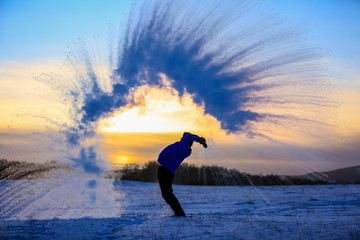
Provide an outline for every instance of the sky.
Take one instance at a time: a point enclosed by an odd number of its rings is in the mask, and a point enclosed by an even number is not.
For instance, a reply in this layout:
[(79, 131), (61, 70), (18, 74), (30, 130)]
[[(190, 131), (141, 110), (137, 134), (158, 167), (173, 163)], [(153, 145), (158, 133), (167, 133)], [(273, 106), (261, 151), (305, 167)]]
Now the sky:
[[(192, 156), (185, 161), (196, 164), (221, 165), (252, 173), (300, 174), (312, 171), (321, 171), (356, 165), (360, 157), (359, 145), (360, 135), (360, 46), (360, 3), (356, 1), (264, 1), (264, 6), (276, 12), (278, 19), (301, 32), (303, 42), (322, 51), (321, 66), (330, 82), (328, 86), (333, 106), (329, 112), (319, 113), (307, 106), (295, 105), (290, 112), (294, 116), (304, 115), (312, 120), (312, 124), (287, 119), (286, 126), (277, 127), (271, 122), (256, 122), (251, 130), (247, 130), (251, 121), (264, 114), (265, 110), (282, 115), (287, 114), (286, 110), (272, 106), (257, 106), (245, 99), (243, 104), (255, 111), (239, 111), (237, 116), (244, 120), (244, 124), (236, 125), (232, 120), (236, 99), (226, 98), (232, 94), (220, 85), (213, 86), (223, 89), (219, 96), (225, 101), (222, 108), (211, 102), (210, 85), (203, 92), (185, 78), (177, 88), (173, 81), (180, 73), (167, 68), (167, 75), (160, 76), (161, 84), (152, 80), (144, 83), (133, 80), (118, 87), (134, 85), (136, 89), (125, 91), (132, 96), (131, 104), (112, 99), (108, 107), (94, 113), (91, 107), (97, 104), (96, 99), (105, 99), (115, 93), (109, 81), (108, 58), (102, 53), (111, 51), (111, 46), (118, 44), (118, 38), (126, 34), (119, 26), (127, 23), (133, 1), (10, 1), (2, 0), (0, 7), (0, 158), (25, 161), (62, 160), (63, 156), (57, 146), (62, 142), (79, 137), (77, 132), (70, 132), (72, 124), (84, 125), (97, 134), (96, 139), (79, 139), (85, 142), (95, 141), (98, 146), (97, 153), (111, 167), (118, 167), (128, 163), (140, 163), (156, 159), (160, 151), (169, 144), (180, 139), (182, 131), (190, 131), (208, 138), (209, 150), (194, 145)], [(59, 95), (53, 92), (60, 88), (71, 89), (70, 73), (83, 68), (75, 66), (87, 61), (81, 58), (70, 67), (63, 62), (68, 58), (79, 59), (76, 54), (86, 47), (93, 62), (93, 72), (106, 77), (98, 83), (100, 91), (97, 96), (92, 87), (89, 91), (95, 94), (89, 98), (84, 93), (85, 118), (70, 122), (74, 112), (66, 108), (69, 100), (61, 101)], [(117, 69), (117, 73), (130, 79), (133, 75), (129, 72), (134, 64), (124, 64), (124, 60)], [(55, 139), (53, 133), (65, 129), (67, 135), (72, 137)], [(157, 68), (163, 67), (139, 58), (132, 59)], [(210, 76), (198, 74), (190, 71), (192, 78)], [(221, 19), (225, 14), (220, 11), (213, 15)], [(156, 47), (148, 53), (157, 53), (164, 57)], [(182, 86), (186, 86), (190, 92), (181, 93)], [(57, 76), (67, 80), (56, 84)], [(294, 96), (297, 92), (295, 86), (289, 90)], [(242, 25), (234, 20), (234, 28)], [(130, 56), (132, 49), (123, 50)], [(283, 92), (268, 92), (278, 96)], [(63, 74), (54, 75), (60, 68)], [(316, 133), (326, 129), (327, 134)], [(255, 137), (261, 134), (269, 139)], [(189, 4), (187, 11), (191, 11), (193, 6)], [(314, 125), (318, 119), (320, 126)], [(203, 11), (208, 11), (206, 4)], [(112, 58), (116, 59), (116, 52)]]

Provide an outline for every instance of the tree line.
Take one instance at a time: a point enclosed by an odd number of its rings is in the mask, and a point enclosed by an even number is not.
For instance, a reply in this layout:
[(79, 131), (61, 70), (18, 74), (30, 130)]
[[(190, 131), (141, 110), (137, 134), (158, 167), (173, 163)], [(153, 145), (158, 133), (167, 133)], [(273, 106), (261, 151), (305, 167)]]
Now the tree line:
[[(286, 185), (304, 185), (327, 184), (327, 180), (314, 180), (292, 176), (281, 176), (272, 174), (268, 175), (258, 175), (248, 174), (235, 169), (228, 169), (217, 165), (207, 166), (197, 166), (190, 164), (184, 163), (179, 166), (175, 174), (174, 184), (185, 185), (208, 185), (231, 186), (237, 185), (250, 186), (263, 186)], [(55, 162), (50, 162), (41, 164), (12, 161), (8, 161), (4, 159), (0, 159), (0, 179), (16, 180), (17, 179), (33, 179), (44, 178), (49, 171), (64, 170), (69, 172), (73, 170), (65, 165), (59, 165)], [(122, 169), (109, 171), (105, 175), (106, 178), (110, 178), (116, 180), (127, 180), (147, 182), (157, 182), (157, 171), (159, 164), (155, 161), (151, 161), (143, 165), (135, 164), (127, 164)]]
[[(185, 185), (208, 185), (231, 186), (237, 185), (252, 186), (296, 185), (304, 185), (327, 184), (327, 181), (318, 180), (314, 181), (309, 179), (292, 176), (281, 176), (272, 174), (268, 175), (256, 175), (244, 173), (236, 169), (227, 169), (227, 168), (215, 165), (207, 166), (196, 166), (192, 164), (182, 163), (175, 173), (174, 184)], [(141, 166), (138, 164), (127, 164), (122, 169), (110, 171), (106, 177), (117, 180), (127, 180), (147, 182), (157, 182), (157, 169), (159, 165), (156, 161), (151, 161)]]

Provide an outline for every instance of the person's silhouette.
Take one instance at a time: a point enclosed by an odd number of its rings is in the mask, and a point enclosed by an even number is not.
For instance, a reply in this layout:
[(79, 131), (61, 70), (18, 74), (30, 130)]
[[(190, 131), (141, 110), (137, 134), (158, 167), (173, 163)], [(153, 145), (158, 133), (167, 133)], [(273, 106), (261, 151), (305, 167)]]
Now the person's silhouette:
[(207, 146), (205, 138), (192, 134), (188, 132), (184, 132), (180, 142), (176, 142), (168, 146), (159, 154), (158, 161), (160, 165), (158, 168), (158, 179), (162, 195), (165, 200), (170, 206), (174, 212), (175, 216), (185, 216), (185, 213), (176, 197), (173, 193), (172, 185), (174, 177), (175, 172), (180, 165), (184, 160), (186, 158), (191, 155), (191, 147), (194, 141), (198, 142), (207, 148)]

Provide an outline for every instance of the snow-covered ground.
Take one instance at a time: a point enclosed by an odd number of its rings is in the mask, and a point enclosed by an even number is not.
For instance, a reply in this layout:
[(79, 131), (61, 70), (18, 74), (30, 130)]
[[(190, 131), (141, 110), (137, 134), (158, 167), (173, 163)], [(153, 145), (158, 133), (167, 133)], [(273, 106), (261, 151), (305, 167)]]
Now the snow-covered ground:
[(174, 190), (188, 217), (173, 217), (170, 209), (162, 198), (157, 184), (126, 181), (113, 181), (100, 179), (67, 178), (59, 179), (0, 181), (0, 238), (25, 239), (172, 239), (338, 239), (360, 239), (360, 185), (291, 186), (272, 187), (212, 186), (174, 186)]

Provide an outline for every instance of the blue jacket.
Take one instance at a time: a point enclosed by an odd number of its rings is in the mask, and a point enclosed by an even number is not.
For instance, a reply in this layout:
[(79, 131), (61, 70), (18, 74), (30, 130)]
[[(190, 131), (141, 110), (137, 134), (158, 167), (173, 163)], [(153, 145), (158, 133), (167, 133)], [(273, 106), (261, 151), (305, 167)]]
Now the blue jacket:
[(192, 150), (191, 149), (191, 145), (190, 145), (193, 141), (197, 141), (199, 140), (199, 136), (192, 134), (187, 134), (180, 142), (176, 142), (168, 146), (160, 153), (158, 158), (158, 162), (169, 170), (174, 174), (177, 169), (184, 160), (186, 158), (191, 155)]

